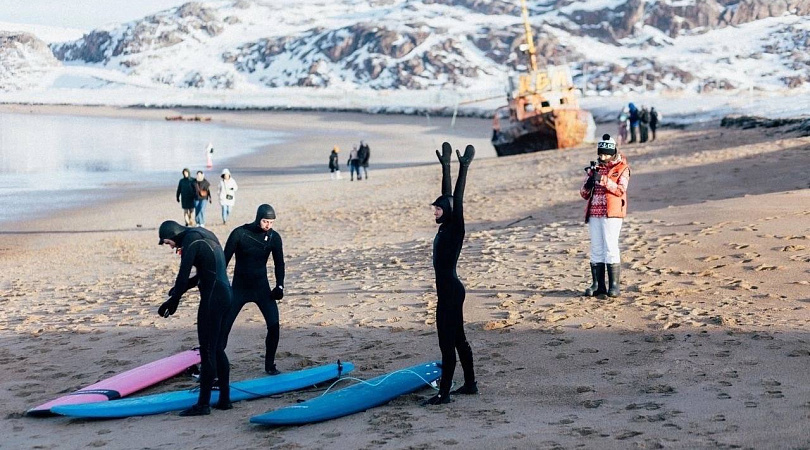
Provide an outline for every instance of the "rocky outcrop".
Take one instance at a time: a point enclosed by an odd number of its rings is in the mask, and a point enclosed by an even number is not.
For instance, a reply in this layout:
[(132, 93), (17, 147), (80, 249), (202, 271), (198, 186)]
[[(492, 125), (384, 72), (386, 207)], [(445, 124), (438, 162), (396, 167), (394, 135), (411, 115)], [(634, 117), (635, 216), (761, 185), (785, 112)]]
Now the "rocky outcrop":
[[(396, 29), (365, 23), (333, 30), (315, 29), (294, 38), (288, 37), (261, 40), (243, 45), (237, 51), (224, 53), (223, 60), (234, 65), (239, 72), (252, 73), (260, 70), (266, 73), (260, 80), (269, 87), (289, 86), (322, 87), (341, 82), (350, 82), (381, 89), (422, 89), (445, 83), (462, 85), (477, 77), (481, 69), (472, 64), (465, 55), (462, 43), (452, 38), (444, 38), (426, 42), (431, 34), (423, 23), (404, 24)], [(273, 64), (283, 53), (285, 61), (297, 61), (301, 67), (291, 68), (281, 63), (277, 66)]]
[(570, 32), (577, 35), (585, 35), (597, 38), (605, 42), (616, 44), (619, 40), (632, 35), (636, 26), (644, 20), (645, 0), (629, 0), (614, 9), (607, 8), (600, 10), (578, 10), (566, 15), (570, 22), (566, 29)]
[(14, 91), (37, 86), (49, 68), (55, 67), (60, 64), (53, 55), (46, 43), (29, 33), (19, 32), (9, 33), (0, 31), (0, 91)]
[(512, 15), (520, 15), (521, 13), (519, 2), (512, 2), (501, 0), (422, 0), (426, 4), (441, 4), (451, 6), (461, 6), (476, 12), (489, 15), (501, 15), (505, 14)]
[(63, 61), (78, 61), (108, 64), (114, 59), (119, 59), (118, 63), (127, 68), (139, 65), (128, 57), (173, 46), (190, 39), (202, 39), (214, 37), (222, 33), (225, 23), (219, 20), (216, 11), (191, 1), (167, 13), (153, 15), (113, 30), (95, 30), (76, 42), (57, 45), (53, 46), (53, 52), (57, 58)]
[(397, 59), (402, 58), (423, 42), (430, 33), (409, 27), (403, 32), (389, 29), (368, 23), (360, 23), (355, 25), (331, 31), (324, 34), (315, 42), (315, 46), (333, 62), (339, 61), (353, 54), (362, 48), (370, 54), (380, 54)]
[(659, 90), (677, 90), (682, 89), (697, 79), (689, 72), (676, 67), (661, 64), (654, 60), (642, 58), (628, 61), (626, 65), (608, 64), (586, 64), (580, 67), (586, 72), (587, 89), (598, 91), (612, 91), (617, 89), (642, 91)]
[[(507, 29), (497, 28), (483, 28), (479, 34), (467, 36), (469, 40), (490, 59), (496, 63), (514, 70), (519, 66), (528, 66), (529, 62), (519, 48), (525, 41), (523, 26), (516, 25)], [(535, 44), (539, 65), (557, 65), (572, 61), (581, 60), (584, 56), (562, 43), (554, 36), (537, 28), (533, 28)]]
[(803, 117), (799, 118), (790, 118), (772, 119), (758, 116), (736, 115), (727, 115), (721, 121), (721, 127), (748, 129), (759, 128), (773, 128), (786, 127), (786, 132), (798, 132), (802, 136), (806, 136), (810, 135), (810, 118)]

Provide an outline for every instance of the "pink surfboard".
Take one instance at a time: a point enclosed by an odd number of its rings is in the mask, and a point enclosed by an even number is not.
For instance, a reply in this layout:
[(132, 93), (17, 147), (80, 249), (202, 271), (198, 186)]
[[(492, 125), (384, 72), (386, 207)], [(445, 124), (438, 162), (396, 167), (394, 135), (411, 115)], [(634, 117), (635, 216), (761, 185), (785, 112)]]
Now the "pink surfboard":
[(182, 352), (127, 371), (96, 383), (28, 410), (25, 415), (36, 417), (45, 417), (54, 415), (49, 409), (54, 406), (85, 403), (102, 402), (123, 397), (172, 377), (201, 361), (199, 351), (195, 349)]

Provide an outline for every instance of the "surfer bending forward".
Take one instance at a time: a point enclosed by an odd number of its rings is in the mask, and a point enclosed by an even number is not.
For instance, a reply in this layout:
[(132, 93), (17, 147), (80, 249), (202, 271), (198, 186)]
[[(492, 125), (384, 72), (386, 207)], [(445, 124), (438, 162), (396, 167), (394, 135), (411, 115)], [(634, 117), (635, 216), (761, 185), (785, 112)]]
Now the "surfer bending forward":
[(474, 146), (468, 145), (463, 156), (456, 150), (460, 165), (459, 174), (455, 187), (455, 193), (451, 189), (450, 163), (452, 156), (452, 147), (446, 141), (442, 146), (442, 152), (435, 151), (442, 166), (442, 195), (433, 202), (435, 222), (440, 225), (433, 243), (433, 264), (435, 273), (437, 293), (436, 321), (439, 344), (442, 356), (442, 375), (438, 394), (427, 400), (425, 404), (433, 405), (449, 403), (456, 360), (455, 354), (457, 349), (464, 374), (465, 384), (451, 394), (474, 394), (478, 393), (474, 372), (472, 350), (466, 338), (463, 327), (463, 303), (465, 299), (465, 289), (457, 274), (456, 269), (465, 233), (465, 227), (463, 213), (463, 196), (468, 168), (474, 157), (475, 151)]
[[(258, 207), (254, 222), (239, 226), (231, 232), (224, 249), (226, 267), (235, 255), (235, 265), (233, 281), (233, 302), (230, 308), (227, 324), (231, 327), (242, 309), (247, 302), (255, 302), (263, 315), (267, 326), (265, 365), (265, 372), (272, 376), (280, 373), (275, 364), (275, 357), (280, 335), (279, 312), (276, 301), (283, 299), (284, 289), (285, 268), (281, 235), (272, 229), (277, 215), (270, 204), (263, 204)], [(276, 286), (271, 290), (267, 276), (267, 262), (272, 253)]]
[[(176, 312), (180, 299), (186, 291), (196, 286), (199, 288), (201, 298), (197, 316), (197, 328), (201, 361), (200, 390), (197, 404), (181, 412), (180, 416), (210, 415), (210, 398), (215, 376), (219, 378), (219, 401), (214, 407), (221, 410), (231, 409), (229, 378), (229, 362), (225, 352), (227, 337), (227, 312), (230, 306), (232, 294), (226, 270), (224, 253), (216, 236), (211, 232), (203, 228), (187, 228), (173, 221), (164, 221), (159, 228), (160, 245), (166, 244), (181, 253), (180, 269), (174, 286), (169, 292), (170, 298), (159, 307), (158, 312), (162, 317), (168, 317)], [(189, 277), (192, 266), (196, 268), (196, 276)]]

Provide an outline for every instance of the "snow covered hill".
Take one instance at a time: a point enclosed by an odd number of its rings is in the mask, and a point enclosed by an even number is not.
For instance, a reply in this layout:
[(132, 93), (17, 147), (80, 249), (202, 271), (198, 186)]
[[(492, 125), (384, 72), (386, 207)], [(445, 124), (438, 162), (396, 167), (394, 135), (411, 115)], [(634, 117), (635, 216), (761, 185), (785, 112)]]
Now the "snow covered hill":
[[(460, 101), (503, 93), (508, 73), (525, 68), (525, 59), (518, 49), (525, 39), (518, 0), (229, 0), (186, 4), (120, 25), (91, 31), (76, 40), (49, 45), (59, 64), (42, 53), (40, 44), (27, 43), (29, 51), (16, 53), (16, 65), (0, 64), (0, 80), (36, 78), (36, 82), (0, 82), (0, 89), (11, 93), (0, 97), (12, 101), (28, 98), (37, 101), (50, 95), (64, 100), (160, 102), (221, 104), (249, 98), (252, 106), (285, 106), (273, 100), (279, 92), (328, 97), (359, 91), (419, 99), (424, 103)], [(610, 95), (643, 92), (715, 92), (719, 91), (810, 92), (810, 0), (530, 0), (531, 19), (541, 64), (567, 64), (574, 70), (575, 84), (591, 95)], [(31, 86), (40, 86), (46, 93), (30, 94)], [(456, 93), (452, 100), (446, 97), (448, 90)]]

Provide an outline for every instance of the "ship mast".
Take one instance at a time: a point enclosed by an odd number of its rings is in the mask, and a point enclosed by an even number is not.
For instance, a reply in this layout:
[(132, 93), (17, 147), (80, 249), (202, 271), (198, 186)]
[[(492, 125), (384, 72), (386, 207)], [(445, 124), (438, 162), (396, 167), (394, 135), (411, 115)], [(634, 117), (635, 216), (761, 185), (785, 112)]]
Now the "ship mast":
[(528, 10), (526, 0), (521, 0), (522, 15), (525, 29), (527, 45), (527, 51), (529, 55), (531, 70), (532, 72), (536, 72), (538, 70), (537, 66), (537, 62), (536, 51), (534, 44), (533, 35), (530, 27)]

